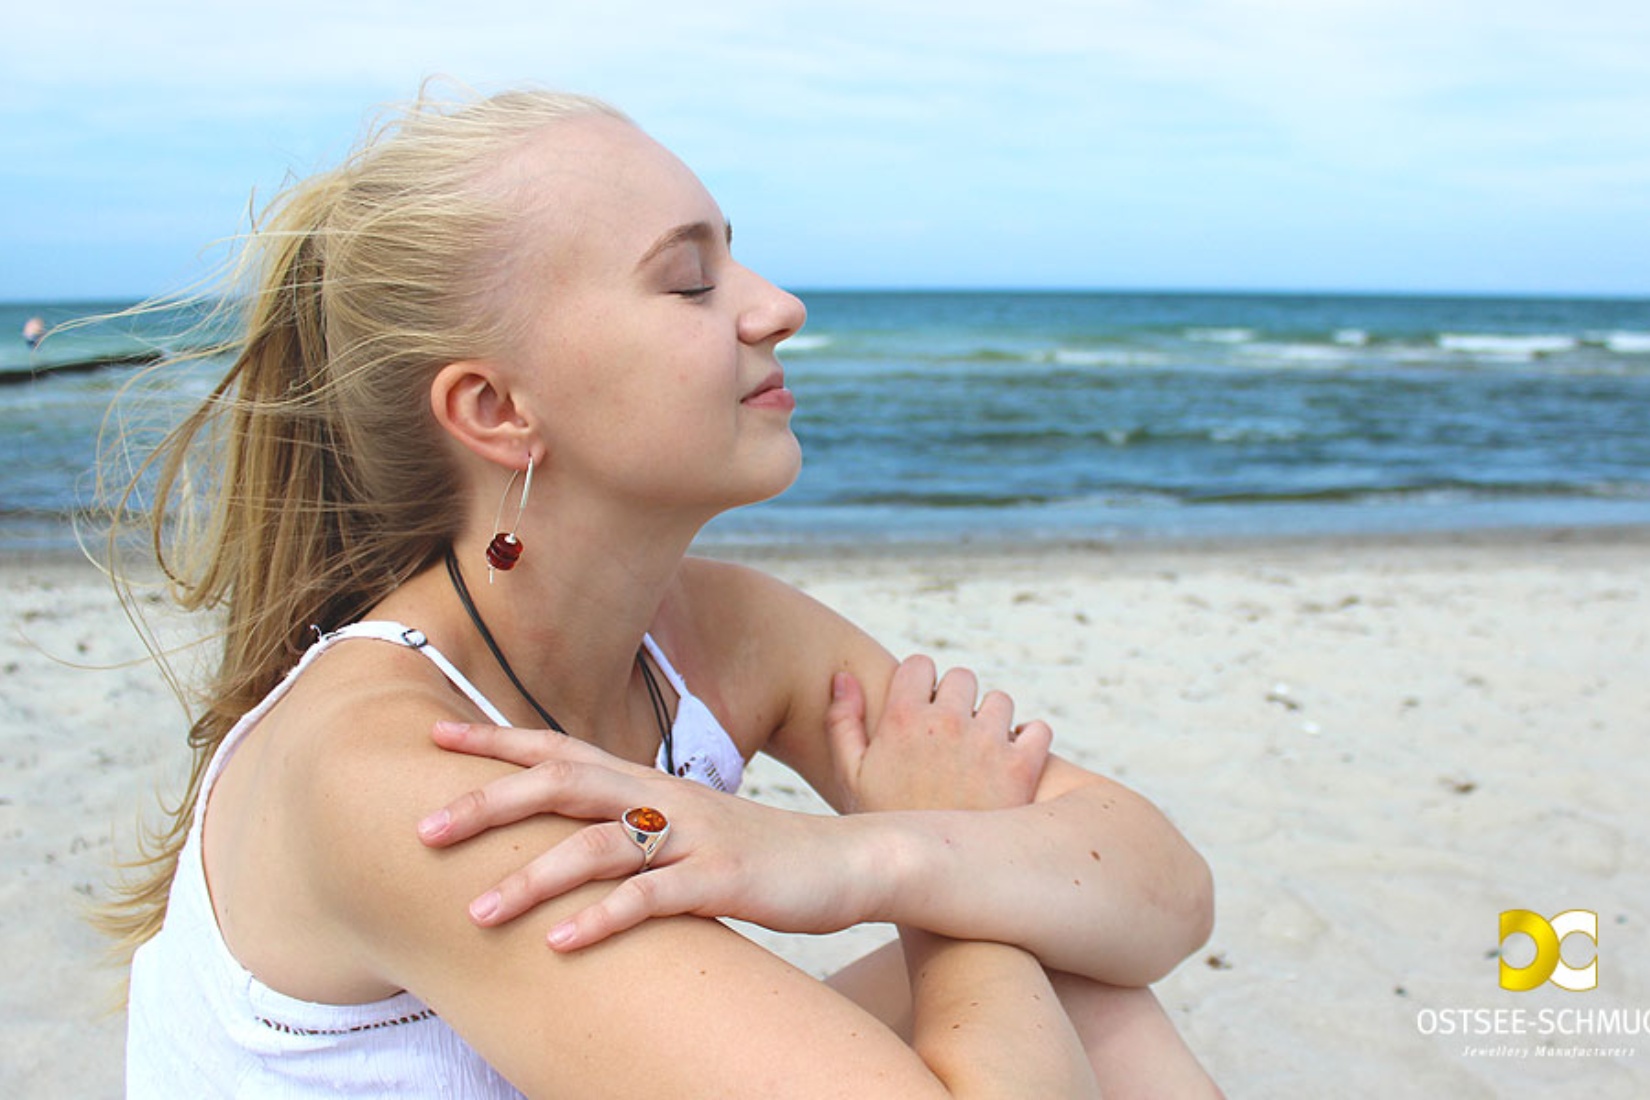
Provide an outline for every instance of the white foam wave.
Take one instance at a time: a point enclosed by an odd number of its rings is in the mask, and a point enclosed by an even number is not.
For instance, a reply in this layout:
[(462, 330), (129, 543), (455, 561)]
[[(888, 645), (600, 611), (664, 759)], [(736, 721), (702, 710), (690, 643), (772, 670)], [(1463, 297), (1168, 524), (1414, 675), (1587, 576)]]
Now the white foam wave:
[(1605, 334), (1602, 339), (1603, 345), (1615, 354), (1650, 354), (1650, 332), (1626, 331), (1618, 331)]
[(779, 347), (787, 351), (810, 351), (819, 350), (831, 345), (832, 341), (829, 336), (821, 334), (800, 334), (788, 338), (780, 343)]
[(1362, 347), (1367, 345), (1369, 341), (1369, 335), (1366, 330), (1355, 328), (1344, 328), (1336, 331), (1332, 337), (1334, 342), (1339, 345), (1351, 347)]
[(1237, 344), (1251, 342), (1255, 337), (1255, 332), (1252, 328), (1238, 327), (1210, 327), (1185, 329), (1184, 335), (1186, 339), (1201, 342), (1227, 344)]
[(1053, 363), (1066, 366), (1153, 366), (1162, 364), (1165, 360), (1163, 356), (1152, 353), (1122, 349), (1086, 349), (1056, 348), (1048, 357)]
[(1347, 363), (1354, 353), (1354, 348), (1308, 343), (1255, 343), (1242, 348), (1246, 356), (1263, 358), (1271, 362), (1305, 366), (1318, 365), (1334, 366)]
[(1499, 359), (1528, 361), (1542, 355), (1555, 354), (1574, 350), (1579, 342), (1576, 337), (1565, 335), (1527, 335), (1444, 333), (1438, 337), (1438, 346), (1446, 351)]

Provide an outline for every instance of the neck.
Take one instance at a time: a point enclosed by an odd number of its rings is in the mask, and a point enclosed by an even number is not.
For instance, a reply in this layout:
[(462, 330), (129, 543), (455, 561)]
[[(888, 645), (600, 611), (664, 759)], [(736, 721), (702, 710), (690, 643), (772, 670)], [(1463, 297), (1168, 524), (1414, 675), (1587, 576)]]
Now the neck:
[(520, 682), (521, 690), (512, 684), (466, 614), (443, 565), (427, 571), (385, 602), (380, 611), (419, 624), (513, 721), (537, 727), (545, 723), (526, 701), (530, 697), (544, 707), (570, 734), (625, 754), (645, 737), (657, 735), (652, 709), (635, 664), (643, 635), (655, 626), (692, 534), (668, 533), (655, 524), (622, 540), (608, 531), (600, 538), (581, 538), (576, 524), (563, 523), (555, 530), (522, 528), (522, 558), (512, 570), (497, 572), (489, 584), (485, 553), (487, 539), (467, 536), (454, 546), (455, 556), (475, 607)]

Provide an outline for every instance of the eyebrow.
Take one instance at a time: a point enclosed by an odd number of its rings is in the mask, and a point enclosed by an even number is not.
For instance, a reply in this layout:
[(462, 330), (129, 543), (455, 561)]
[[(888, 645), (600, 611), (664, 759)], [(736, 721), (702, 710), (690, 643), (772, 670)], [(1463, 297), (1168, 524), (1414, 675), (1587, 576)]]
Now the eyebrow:
[[(639, 270), (662, 253), (685, 242), (705, 243), (717, 239), (717, 230), (710, 222), (701, 221), (678, 226), (663, 234), (644, 253), (636, 265)], [(725, 221), (722, 226), (722, 235), (726, 242), (731, 245), (733, 234), (731, 223)]]

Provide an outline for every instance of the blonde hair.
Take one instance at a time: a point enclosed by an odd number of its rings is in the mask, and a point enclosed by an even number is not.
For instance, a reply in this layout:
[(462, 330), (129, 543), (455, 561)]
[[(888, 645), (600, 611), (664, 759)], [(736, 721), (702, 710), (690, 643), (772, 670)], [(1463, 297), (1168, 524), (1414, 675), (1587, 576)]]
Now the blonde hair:
[[(149, 831), (133, 864), (141, 876), (123, 886), (98, 920), (128, 954), (157, 931), (208, 762), (229, 729), (276, 685), (318, 627), (326, 631), (356, 618), (446, 550), (464, 516), (443, 504), (459, 497), (459, 481), (429, 406), (429, 384), (442, 365), (504, 348), (512, 336), (512, 312), (503, 290), (521, 198), (500, 184), (498, 168), (536, 131), (561, 118), (592, 113), (624, 117), (598, 100), (540, 91), (515, 91), (458, 103), (435, 102), (427, 93), (373, 129), (341, 165), (287, 187), (246, 237), (225, 298), (241, 319), (228, 371), (206, 399), (169, 433), (115, 494), (109, 534), (110, 568), (129, 613), (136, 615), (132, 583), (118, 561), (121, 538), (137, 521), (179, 607), (221, 613), (222, 659), (203, 691), (188, 739), (194, 756), (188, 785), (160, 829)], [(170, 681), (178, 684), (158, 647), (150, 642)]]

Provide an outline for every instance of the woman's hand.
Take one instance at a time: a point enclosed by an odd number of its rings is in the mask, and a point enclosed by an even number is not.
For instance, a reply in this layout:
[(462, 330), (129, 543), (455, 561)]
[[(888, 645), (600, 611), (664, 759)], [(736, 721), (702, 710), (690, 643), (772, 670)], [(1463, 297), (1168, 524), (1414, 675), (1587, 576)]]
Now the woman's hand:
[(976, 703), (978, 687), (974, 674), (965, 668), (952, 669), (936, 682), (936, 665), (924, 655), (903, 660), (892, 678), (881, 717), (873, 733), (865, 729), (865, 698), (858, 682), (847, 673), (837, 673), (827, 717), (829, 744), (843, 787), (851, 797), (850, 811), (919, 810), (984, 810), (1014, 808), (1032, 802), (1049, 755), (1053, 731), (1041, 720), (1013, 726), (1014, 703), (1001, 691), (990, 691)]
[[(484, 926), (506, 923), (540, 903), (591, 881), (623, 879), (605, 899), (552, 928), (548, 940), (557, 951), (580, 949), (652, 917), (686, 914), (743, 919), (777, 931), (823, 933), (879, 918), (897, 884), (898, 863), (870, 819), (829, 817), (778, 810), (619, 759), (579, 740), (548, 731), (438, 722), (432, 736), (442, 748), (516, 763), (524, 769), (462, 796), (419, 824), (419, 836), (430, 847), (450, 846), (492, 828), (544, 813), (596, 822), (536, 858), (471, 904), (471, 917)], [(857, 810), (1001, 809), (1030, 803), (1047, 759), (1052, 733), (1042, 721), (1012, 727), (1013, 702), (1001, 692), (990, 692), (975, 706), (977, 683), (969, 671), (955, 668), (936, 684), (933, 662), (916, 656), (896, 669), (876, 733), (866, 734), (864, 695), (852, 676), (838, 675), (826, 719), (832, 753)], [(618, 823), (627, 808), (653, 806), (670, 820), (670, 834), (643, 875), (641, 852)]]
[[(779, 810), (625, 761), (571, 737), (548, 731), (438, 722), (432, 735), (441, 748), (517, 763), (525, 769), (469, 792), (419, 823), (419, 836), (429, 847), (447, 847), (495, 827), (547, 812), (595, 822), (533, 860), (470, 904), (471, 919), (484, 926), (503, 924), (545, 901), (593, 880), (622, 880), (605, 898), (552, 928), (548, 944), (559, 951), (576, 951), (650, 918), (682, 914), (743, 919), (777, 931), (819, 933), (839, 930), (872, 918), (886, 889), (886, 861), (877, 859), (871, 831), (845, 819)], [(644, 874), (641, 849), (627, 837), (619, 820), (628, 808), (653, 806), (666, 816), (671, 830)]]

